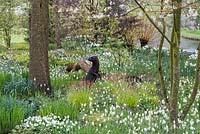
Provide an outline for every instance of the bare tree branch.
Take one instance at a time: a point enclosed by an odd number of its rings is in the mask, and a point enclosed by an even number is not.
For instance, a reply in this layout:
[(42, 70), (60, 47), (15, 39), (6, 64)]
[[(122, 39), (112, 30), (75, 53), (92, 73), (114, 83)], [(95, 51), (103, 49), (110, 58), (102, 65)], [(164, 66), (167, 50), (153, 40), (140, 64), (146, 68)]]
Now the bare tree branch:
[(145, 15), (149, 20), (152, 24), (159, 32), (167, 41), (171, 46), (172, 44), (172, 43), (165, 34), (163, 34), (161, 30), (159, 28), (151, 18), (147, 13), (145, 10), (140, 4), (137, 0), (135, 0), (136, 3), (143, 12)]
[(192, 93), (188, 101), (188, 102), (185, 107), (180, 117), (181, 120), (184, 120), (186, 116), (190, 109), (190, 108), (195, 100), (198, 90), (200, 79), (200, 44), (198, 47), (198, 54), (197, 59), (196, 70), (195, 81)]

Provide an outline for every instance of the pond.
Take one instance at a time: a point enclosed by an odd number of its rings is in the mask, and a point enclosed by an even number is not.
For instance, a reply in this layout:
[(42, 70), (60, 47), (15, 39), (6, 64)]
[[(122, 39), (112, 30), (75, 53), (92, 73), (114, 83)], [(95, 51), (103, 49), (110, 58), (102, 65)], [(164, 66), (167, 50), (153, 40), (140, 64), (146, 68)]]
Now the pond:
[(187, 39), (183, 37), (181, 37), (181, 48), (185, 51), (194, 53), (192, 52), (196, 52), (194, 51), (198, 49), (197, 48), (200, 43), (200, 41)]
[[(184, 51), (191, 53), (194, 53), (197, 49), (197, 48), (200, 43), (200, 41), (196, 40), (187, 39), (183, 37), (181, 37), (181, 44), (180, 46), (183, 50)], [(160, 37), (161, 36), (156, 36), (158, 37), (155, 37), (153, 41), (149, 42), (149, 44), (150, 46), (158, 48), (159, 47)], [(169, 44), (165, 39), (163, 49), (169, 49)], [(169, 38), (170, 40), (170, 34), (166, 36)]]

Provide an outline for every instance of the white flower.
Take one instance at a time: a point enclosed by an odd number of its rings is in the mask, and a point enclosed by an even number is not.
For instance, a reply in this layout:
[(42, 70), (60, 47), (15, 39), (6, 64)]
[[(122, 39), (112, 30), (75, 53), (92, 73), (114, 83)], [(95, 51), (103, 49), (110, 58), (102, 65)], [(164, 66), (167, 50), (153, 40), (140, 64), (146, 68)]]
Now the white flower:
[(138, 16), (142, 17), (144, 15), (142, 14), (144, 13), (140, 12), (139, 11)]
[(158, 26), (162, 26), (162, 24), (159, 20), (158, 25)]
[(58, 13), (61, 13), (62, 12), (62, 8), (59, 8)]
[(166, 0), (164, 1), (166, 5), (167, 4), (169, 3), (169, 0)]
[(105, 15), (102, 13), (98, 13), (100, 14), (93, 15), (93, 18), (98, 18), (99, 19), (104, 17)]
[(156, 16), (153, 16), (151, 17), (154, 22), (156, 20)]

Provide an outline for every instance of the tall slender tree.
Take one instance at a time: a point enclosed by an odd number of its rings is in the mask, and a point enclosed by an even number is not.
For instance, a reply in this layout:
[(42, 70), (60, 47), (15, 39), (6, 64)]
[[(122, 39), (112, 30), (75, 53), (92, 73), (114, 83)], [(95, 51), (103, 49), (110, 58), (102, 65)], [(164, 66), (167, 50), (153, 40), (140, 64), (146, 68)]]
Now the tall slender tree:
[[(171, 41), (165, 34), (165, 23), (163, 19), (162, 18), (163, 30), (164, 31), (160, 30), (160, 29), (149, 15), (145, 9), (139, 1), (135, 0), (136, 3), (144, 13), (145, 15), (154, 26), (160, 33), (162, 35), (159, 49), (158, 60), (158, 68), (161, 87), (164, 99), (167, 107), (169, 111), (171, 124), (171, 133), (175, 134), (179, 133), (179, 124), (180, 124), (179, 120), (184, 121), (191, 107), (194, 102), (197, 95), (198, 89), (200, 82), (200, 48), (199, 50), (200, 46), (199, 44), (198, 51), (197, 61), (196, 68), (195, 81), (193, 89), (191, 94), (188, 100), (186, 105), (180, 111), (178, 100), (180, 88), (179, 89), (180, 81), (180, 47), (181, 17), (181, 13), (184, 7), (188, 7), (187, 6), (183, 6), (183, 1), (181, 0), (172, 0), (171, 5), (173, 10), (169, 11), (173, 14), (173, 25), (172, 30)], [(171, 66), (170, 70), (171, 70), (170, 82), (171, 84), (169, 93), (167, 93), (167, 89), (165, 87), (164, 78), (162, 68), (162, 47), (164, 39), (170, 44), (170, 52)], [(163, 10), (164, 2), (165, 1), (161, 0), (161, 14), (163, 14)], [(191, 3), (187, 4), (190, 5)]]
[(31, 80), (34, 81), (35, 85), (40, 89), (46, 93), (48, 95), (52, 95), (53, 93), (51, 86), (50, 79), (48, 61), (48, 46), (49, 42), (48, 38), (49, 32), (49, 11), (48, 6), (49, 0), (33, 0), (31, 3), (32, 7), (31, 8), (31, 27), (30, 31), (31, 35), (30, 42), (30, 50), (29, 48), (30, 56), (29, 76), (30, 81)]

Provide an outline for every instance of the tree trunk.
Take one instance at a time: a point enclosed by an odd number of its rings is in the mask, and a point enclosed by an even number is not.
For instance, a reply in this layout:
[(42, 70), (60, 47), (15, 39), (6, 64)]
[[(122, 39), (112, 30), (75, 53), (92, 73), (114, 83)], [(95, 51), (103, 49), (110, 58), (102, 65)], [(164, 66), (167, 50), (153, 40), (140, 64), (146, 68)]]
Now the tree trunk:
[(9, 48), (11, 47), (11, 28), (4, 28), (4, 32), (5, 36), (4, 34), (4, 40), (8, 49)]
[(31, 13), (31, 30), (30, 28), (31, 34), (31, 42), (29, 51), (30, 53), (30, 58), (29, 75), (29, 79), (33, 81), (37, 87), (43, 91), (48, 95), (53, 95), (53, 93), (50, 82), (49, 70), (48, 61), (48, 47), (49, 39), (48, 41), (49, 29), (49, 17), (48, 0), (33, 0), (31, 4), (32, 4)]
[[(169, 102), (170, 106), (169, 110), (171, 123), (172, 128), (172, 132), (170, 133), (177, 134), (179, 129), (178, 117), (180, 120), (184, 120), (191, 107), (195, 100), (198, 90), (200, 79), (200, 46), (199, 44), (196, 69), (195, 82), (192, 93), (187, 103), (180, 116), (179, 118), (178, 115), (178, 96), (179, 92), (180, 74), (180, 50), (179, 52), (180, 44), (180, 40), (181, 20), (181, 16), (182, 0), (172, 0), (173, 14), (174, 17), (173, 20), (174, 21), (172, 31), (171, 41), (165, 36), (164, 32), (161, 31), (147, 13), (141, 5), (137, 0), (135, 0), (136, 3), (139, 7), (144, 13), (148, 19), (161, 34), (163, 37), (161, 41), (161, 43), (164, 37), (170, 45), (171, 69), (170, 67), (171, 72), (170, 81), (171, 85), (170, 90), (170, 98)], [(162, 76), (161, 56), (161, 52), (162, 44), (160, 44), (158, 60), (159, 69), (160, 77), (160, 82), (163, 83)], [(160, 84), (163, 85), (165, 84)], [(200, 110), (200, 105), (199, 108)]]
[(174, 23), (174, 36), (175, 34), (174, 40), (174, 44), (172, 50), (173, 48), (173, 55), (170, 56), (173, 56), (173, 76), (174, 80), (172, 82), (171, 80), (173, 86), (171, 90), (173, 92), (171, 92), (170, 115), (172, 126), (173, 133), (178, 133), (179, 126), (178, 119), (178, 96), (179, 90), (180, 72), (180, 50), (179, 52), (180, 44), (180, 39), (181, 21), (181, 8), (182, 0), (173, 0), (173, 7), (176, 7), (173, 9)]
[(61, 48), (62, 46), (61, 47), (60, 33), (60, 24), (59, 26), (60, 22), (59, 24), (59, 17), (60, 19), (58, 11), (59, 4), (59, 0), (54, 0), (54, 19), (55, 33), (55, 39), (57, 46), (57, 48)]
[[(169, 106), (169, 102), (167, 94), (167, 90), (165, 84), (163, 71), (162, 66), (162, 50), (164, 42), (164, 37), (162, 34), (159, 47), (158, 56), (158, 67), (159, 77), (161, 88), (162, 94), (167, 107), (168, 107), (168, 111), (170, 107)], [(162, 23), (162, 31), (165, 36), (166, 30), (166, 24), (164, 20), (164, 19), (163, 17), (161, 21)], [(161, 14), (162, 14), (164, 6), (164, 0), (161, 0)]]

